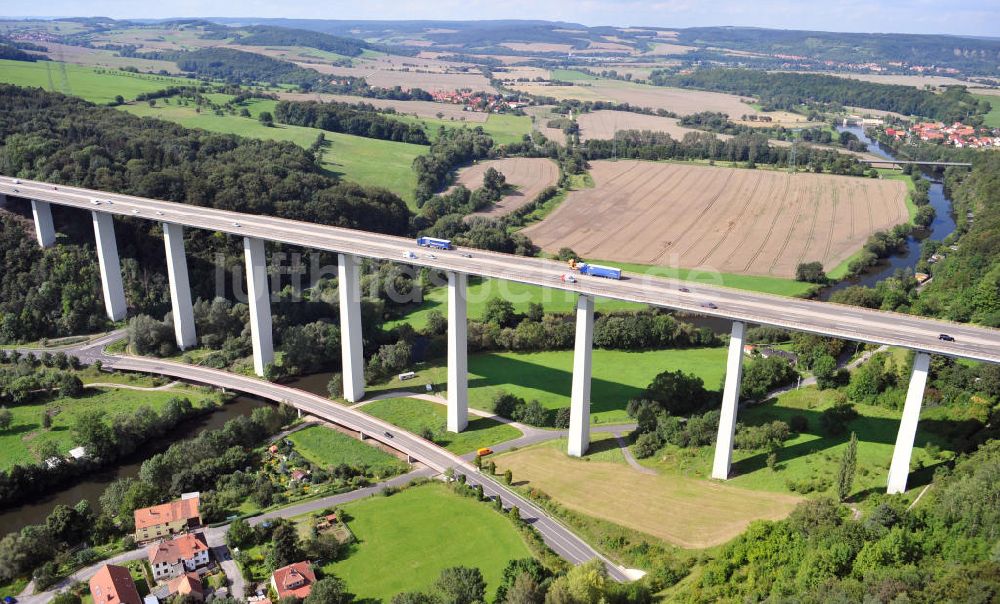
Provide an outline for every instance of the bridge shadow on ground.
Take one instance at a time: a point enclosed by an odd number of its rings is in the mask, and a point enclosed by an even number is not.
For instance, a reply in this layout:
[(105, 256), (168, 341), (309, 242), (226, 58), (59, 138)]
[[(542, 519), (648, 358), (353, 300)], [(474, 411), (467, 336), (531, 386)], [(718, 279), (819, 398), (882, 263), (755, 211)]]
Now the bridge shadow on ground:
[[(557, 396), (565, 397), (565, 401), (558, 404), (551, 400), (541, 400), (544, 407), (555, 408), (568, 406), (572, 385), (572, 370), (532, 363), (525, 360), (498, 355), (469, 355), (469, 371), (477, 376), (469, 379), (469, 388), (509, 387), (526, 388)], [(629, 399), (639, 396), (644, 388), (592, 376), (591, 385), (591, 412), (596, 413), (620, 410), (624, 410)], [(660, 371), (671, 369), (665, 365)], [(572, 363), (572, 355), (567, 357)], [(531, 395), (524, 397), (530, 400)]]
[[(811, 440), (783, 447), (777, 451), (777, 460), (779, 465), (800, 457), (819, 453), (847, 443), (852, 432), (856, 433), (859, 443), (874, 443), (895, 446), (900, 420), (895, 418), (872, 417), (862, 415), (847, 423), (842, 433), (831, 434), (823, 430), (820, 420), (822, 414), (819, 410), (779, 407), (770, 401), (739, 412), (738, 421), (747, 425), (759, 425), (776, 420), (791, 423), (792, 416), (803, 416), (809, 425), (803, 433), (817, 437)], [(923, 419), (919, 424), (914, 446), (922, 447), (929, 443), (946, 450), (961, 450), (971, 435), (984, 427), (977, 420), (957, 420)], [(768, 451), (762, 451), (732, 463), (732, 476), (747, 474), (766, 468)], [(940, 462), (913, 470), (909, 484), (913, 486), (929, 482), (933, 475), (933, 469), (945, 462)], [(889, 459), (887, 459), (885, 469), (887, 473)]]

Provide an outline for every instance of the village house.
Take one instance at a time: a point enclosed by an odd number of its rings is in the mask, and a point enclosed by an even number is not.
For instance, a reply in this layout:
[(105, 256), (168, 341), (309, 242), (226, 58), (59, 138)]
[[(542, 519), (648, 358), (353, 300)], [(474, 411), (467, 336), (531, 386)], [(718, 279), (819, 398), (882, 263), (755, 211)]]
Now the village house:
[(311, 568), (310, 560), (296, 563), (275, 570), (271, 578), (271, 585), (279, 600), (289, 596), (304, 598), (309, 595), (312, 586), (316, 581), (315, 574)]
[(163, 579), (177, 577), (189, 571), (193, 571), (209, 563), (209, 549), (201, 534), (189, 533), (172, 540), (153, 545), (148, 550), (148, 557), (155, 581), (159, 581)]
[(196, 572), (188, 572), (172, 579), (168, 583), (158, 586), (152, 591), (152, 595), (161, 603), (167, 602), (176, 596), (189, 596), (199, 602), (203, 602), (205, 598), (205, 592), (203, 584)]
[(144, 542), (173, 535), (201, 525), (201, 520), (199, 510), (199, 492), (182, 494), (181, 499), (155, 506), (134, 510), (135, 530), (135, 542)]
[(124, 567), (115, 565), (104, 565), (90, 580), (89, 585), (94, 604), (144, 604), (139, 594), (134, 581), (128, 569)]
[(791, 365), (795, 365), (798, 359), (796, 353), (764, 346), (758, 346), (751, 344), (746, 344), (743, 348), (743, 352), (745, 356), (758, 356), (762, 358), (778, 357), (784, 359)]

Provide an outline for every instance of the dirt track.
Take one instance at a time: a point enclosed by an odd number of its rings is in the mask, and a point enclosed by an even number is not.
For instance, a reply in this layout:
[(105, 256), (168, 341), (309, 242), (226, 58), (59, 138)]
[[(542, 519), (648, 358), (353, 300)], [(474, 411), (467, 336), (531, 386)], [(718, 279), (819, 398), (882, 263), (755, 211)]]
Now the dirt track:
[(568, 246), (583, 257), (622, 262), (712, 270), (728, 273), (793, 277), (799, 262), (821, 261), (828, 271), (860, 248), (871, 233), (908, 221), (903, 182), (817, 174), (779, 172), (638, 161), (594, 161), (591, 172), (596, 188), (574, 192), (545, 220), (523, 231), (538, 245), (551, 253)]
[(482, 187), (483, 177), (487, 169), (492, 167), (503, 173), (508, 184), (518, 187), (514, 193), (504, 197), (490, 208), (473, 214), (472, 216), (498, 217), (509, 213), (534, 200), (541, 191), (547, 187), (556, 184), (559, 178), (559, 168), (555, 162), (544, 158), (508, 158), (499, 160), (485, 161), (460, 170), (456, 182), (471, 190)]

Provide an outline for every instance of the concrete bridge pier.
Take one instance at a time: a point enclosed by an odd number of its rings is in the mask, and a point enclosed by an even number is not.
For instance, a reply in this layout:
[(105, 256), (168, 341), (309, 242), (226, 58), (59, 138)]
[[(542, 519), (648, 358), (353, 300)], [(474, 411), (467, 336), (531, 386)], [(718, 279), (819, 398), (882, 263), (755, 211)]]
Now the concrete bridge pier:
[(254, 370), (257, 375), (263, 376), (265, 367), (274, 361), (273, 338), (269, 283), (267, 271), (265, 243), (262, 239), (245, 237), (244, 242), (247, 290), (250, 314), (251, 335), (253, 351)]
[(742, 362), (745, 326), (745, 322), (733, 321), (727, 359), (727, 367), (712, 474), (712, 478), (722, 480), (728, 479), (730, 469), (742, 373)]
[(349, 402), (359, 402), (364, 396), (365, 390), (363, 342), (362, 338), (361, 315), (360, 258), (349, 254), (338, 254), (338, 280), (340, 323), (342, 350), (342, 369), (344, 397)]
[(169, 223), (162, 223), (164, 236), (172, 312), (176, 340), (178, 348), (184, 350), (195, 345), (197, 341), (183, 236), (184, 232), (183, 226)]
[(92, 211), (92, 215), (102, 283), (102, 289), (108, 317), (113, 321), (120, 321), (126, 318), (127, 307), (123, 286), (121, 268), (117, 249), (113, 218), (111, 214), (102, 212)]
[(37, 239), (40, 246), (44, 248), (52, 246), (55, 242), (55, 232), (50, 203), (45, 202), (32, 199), (31, 202)]
[(910, 469), (910, 462), (917, 429), (924, 391), (929, 369), (930, 355), (923, 352), (918, 352), (915, 358), (909, 386), (888, 476), (888, 494), (904, 493)]
[(568, 441), (568, 455), (581, 458), (589, 448), (590, 436), (590, 405), (593, 333), (594, 327), (594, 300), (592, 296), (580, 295), (577, 300), (575, 345), (571, 395), (570, 425)]
[(464, 273), (448, 272), (448, 362), (447, 407), (447, 431), (456, 433), (464, 430), (468, 424), (468, 381), (467, 358), (467, 277)]

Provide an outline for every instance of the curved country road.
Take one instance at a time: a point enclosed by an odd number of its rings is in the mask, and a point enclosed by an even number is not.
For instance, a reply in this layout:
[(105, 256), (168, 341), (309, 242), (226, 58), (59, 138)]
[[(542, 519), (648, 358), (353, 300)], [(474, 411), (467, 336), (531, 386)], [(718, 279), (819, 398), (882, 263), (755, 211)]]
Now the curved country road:
[[(150, 373), (231, 390), (293, 406), (303, 412), (337, 424), (389, 445), (439, 473), (452, 469), (456, 473), (464, 474), (469, 484), (482, 484), (486, 497), (500, 497), (506, 508), (517, 506), (523, 520), (537, 530), (547, 545), (563, 558), (576, 565), (598, 557), (605, 563), (610, 577), (618, 581), (629, 581), (630, 577), (625, 570), (598, 553), (567, 527), (513, 490), (483, 475), (467, 460), (433, 443), (393, 425), (315, 394), (251, 377), (210, 368), (159, 359), (112, 354), (105, 351), (104, 346), (124, 336), (124, 329), (63, 349), (88, 365), (100, 361), (103, 367), (117, 370)], [(539, 431), (528, 439), (518, 439), (520, 445), (529, 444), (523, 440), (544, 440), (560, 435), (558, 431)]]

